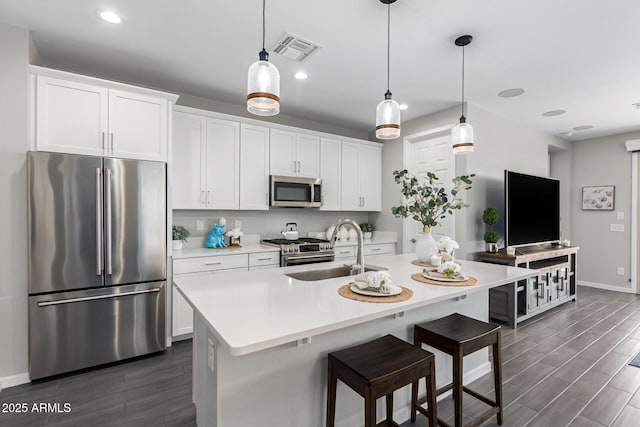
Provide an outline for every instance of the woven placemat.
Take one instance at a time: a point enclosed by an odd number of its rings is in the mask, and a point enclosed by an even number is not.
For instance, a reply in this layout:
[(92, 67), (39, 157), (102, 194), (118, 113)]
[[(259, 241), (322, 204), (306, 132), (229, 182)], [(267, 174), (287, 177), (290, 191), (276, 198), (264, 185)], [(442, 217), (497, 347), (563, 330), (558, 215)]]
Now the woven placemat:
[(425, 263), (418, 261), (420, 260), (414, 259), (416, 260), (411, 261), (412, 264), (423, 267), (436, 267), (429, 263)]
[(383, 303), (400, 302), (405, 301), (409, 299), (413, 296), (413, 291), (401, 285), (402, 291), (399, 295), (380, 297), (376, 297), (358, 294), (354, 292), (350, 289), (351, 284), (345, 284), (338, 289), (338, 294), (346, 298), (358, 301), (366, 302), (379, 303)]
[(444, 286), (453, 286), (457, 287), (462, 286), (471, 286), (477, 284), (477, 279), (473, 277), (469, 277), (468, 280), (461, 282), (450, 282), (440, 281), (429, 279), (425, 277), (420, 273), (410, 275), (412, 279), (422, 283)]

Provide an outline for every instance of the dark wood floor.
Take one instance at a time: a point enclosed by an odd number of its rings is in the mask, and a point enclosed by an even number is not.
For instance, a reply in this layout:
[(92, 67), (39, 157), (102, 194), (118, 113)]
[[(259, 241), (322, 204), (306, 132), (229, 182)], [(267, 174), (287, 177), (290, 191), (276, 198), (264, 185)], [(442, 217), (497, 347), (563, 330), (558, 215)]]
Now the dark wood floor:
[[(580, 287), (578, 303), (568, 303), (522, 325), (517, 330), (503, 329), (503, 364), (505, 407), (505, 426), (616, 426), (640, 426), (640, 369), (626, 365), (640, 349), (640, 296)], [(191, 341), (174, 344), (176, 345), (162, 354), (7, 389), (0, 392), (0, 410), (7, 403), (27, 403), (30, 410), (33, 403), (70, 403), (72, 412), (60, 414), (9, 414), (0, 412), (0, 426), (195, 426), (195, 410), (191, 402)], [(465, 416), (467, 421), (485, 409), (484, 404), (465, 394)], [(472, 383), (471, 387), (492, 396), (492, 378), (488, 375)], [(438, 406), (440, 417), (451, 420), (453, 407), (451, 399), (443, 399)], [(495, 419), (484, 423), (486, 427), (496, 427)], [(423, 417), (416, 425), (427, 425)], [(402, 426), (413, 426), (409, 421)]]

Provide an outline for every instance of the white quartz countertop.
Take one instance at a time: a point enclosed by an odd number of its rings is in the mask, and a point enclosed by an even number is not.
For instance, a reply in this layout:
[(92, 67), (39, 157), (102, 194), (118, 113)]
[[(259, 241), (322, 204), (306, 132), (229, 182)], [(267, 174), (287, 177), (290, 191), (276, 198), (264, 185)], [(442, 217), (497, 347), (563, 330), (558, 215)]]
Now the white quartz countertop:
[(284, 273), (328, 268), (340, 266), (340, 262), (306, 265), (268, 270), (226, 273), (196, 277), (174, 277), (174, 283), (194, 310), (201, 314), (210, 330), (232, 355), (244, 355), (387, 316), (487, 289), (536, 275), (538, 271), (507, 266), (469, 261), (460, 261), (464, 273), (477, 279), (476, 286), (458, 287), (430, 285), (415, 281), (410, 276), (421, 271), (421, 267), (411, 264), (415, 254), (371, 256), (365, 258), (365, 263), (388, 268), (394, 284), (408, 287), (415, 293), (408, 301), (393, 303), (376, 303), (360, 302), (342, 297), (337, 292), (338, 288), (350, 282), (349, 277), (307, 282), (287, 277)]
[(172, 250), (172, 259), (192, 258), (212, 256), (243, 254), (269, 252), (278, 252), (281, 250), (276, 247), (257, 244), (250, 244), (248, 245), (241, 245), (242, 247), (238, 249), (221, 249), (199, 248), (190, 248), (179, 250)]

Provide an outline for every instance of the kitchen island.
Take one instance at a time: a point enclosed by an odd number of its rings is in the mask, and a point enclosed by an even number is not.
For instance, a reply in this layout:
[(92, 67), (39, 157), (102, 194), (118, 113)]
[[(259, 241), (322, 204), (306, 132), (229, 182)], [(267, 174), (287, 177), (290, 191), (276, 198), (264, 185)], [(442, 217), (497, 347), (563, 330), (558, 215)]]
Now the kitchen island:
[[(412, 280), (410, 276), (421, 271), (421, 267), (411, 264), (415, 254), (369, 257), (365, 259), (367, 264), (388, 268), (394, 283), (413, 290), (413, 296), (407, 301), (392, 303), (373, 303), (356, 301), (339, 296), (337, 289), (350, 281), (349, 277), (307, 282), (286, 277), (287, 272), (322, 269), (340, 265), (339, 262), (307, 265), (264, 271), (257, 271), (175, 279), (176, 286), (194, 310), (193, 391), (198, 426), (225, 426), (265, 425), (321, 427), (325, 425), (326, 391), (326, 357), (329, 352), (361, 343), (390, 333), (411, 342), (413, 324), (457, 312), (482, 320), (488, 319), (488, 292), (490, 288), (537, 275), (533, 270), (460, 260), (464, 273), (477, 279), (477, 285), (462, 287), (428, 285)], [(337, 396), (336, 426), (353, 426), (363, 424), (363, 399), (339, 382)], [(472, 380), (489, 371), (488, 352), (482, 350), (465, 358), (465, 380)], [(394, 412), (397, 420), (407, 420), (409, 415), (410, 389), (406, 387), (396, 392)], [(436, 351), (437, 384), (443, 384), (451, 378), (451, 361)], [(383, 398), (377, 411), (382, 416)]]

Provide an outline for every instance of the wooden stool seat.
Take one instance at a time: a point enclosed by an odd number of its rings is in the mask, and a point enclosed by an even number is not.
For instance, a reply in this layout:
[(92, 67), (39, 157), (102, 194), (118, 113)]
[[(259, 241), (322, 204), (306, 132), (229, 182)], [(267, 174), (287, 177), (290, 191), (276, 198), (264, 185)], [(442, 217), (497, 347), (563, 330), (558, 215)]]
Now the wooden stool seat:
[(417, 381), (421, 378), (425, 378), (427, 383), (427, 395), (424, 400), (428, 402), (429, 425), (433, 427), (436, 423), (435, 400), (435, 359), (433, 354), (391, 335), (386, 336), (349, 348), (329, 353), (328, 362), (327, 427), (334, 427), (335, 413), (337, 378), (365, 399), (365, 427), (376, 427), (376, 399), (386, 395), (386, 419), (379, 426), (398, 426), (392, 419), (393, 409), (393, 391)]
[[(480, 321), (454, 312), (454, 314), (414, 326), (414, 345), (420, 348), (423, 343), (452, 356), (453, 360), (453, 382), (436, 390), (436, 396), (452, 389), (455, 409), (455, 427), (462, 427), (463, 391), (488, 404), (492, 407), (470, 422), (467, 426), (478, 426), (496, 414), (499, 426), (503, 423), (502, 408), (501, 332), (500, 326)], [(467, 388), (463, 384), (463, 357), (490, 345), (493, 351), (493, 365), (495, 396), (495, 401)], [(412, 420), (415, 420), (415, 411), (425, 412), (419, 405), (425, 402), (426, 398), (417, 398), (417, 382), (412, 389), (412, 399), (417, 401), (417, 407), (412, 408)], [(449, 426), (444, 421), (437, 419), (440, 426)]]

